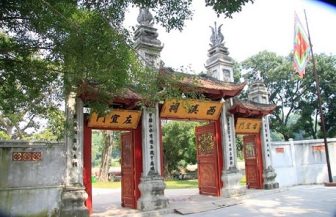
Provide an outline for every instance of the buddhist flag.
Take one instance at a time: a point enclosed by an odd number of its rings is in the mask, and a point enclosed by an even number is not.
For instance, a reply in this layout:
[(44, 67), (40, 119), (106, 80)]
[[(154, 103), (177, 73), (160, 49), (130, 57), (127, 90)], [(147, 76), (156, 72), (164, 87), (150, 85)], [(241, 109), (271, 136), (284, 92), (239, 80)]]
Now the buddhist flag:
[(305, 68), (308, 61), (310, 50), (309, 42), (305, 31), (296, 13), (295, 12), (294, 29), (294, 54), (293, 58), (294, 60), (294, 70), (298, 72), (300, 77), (302, 78), (305, 73)]

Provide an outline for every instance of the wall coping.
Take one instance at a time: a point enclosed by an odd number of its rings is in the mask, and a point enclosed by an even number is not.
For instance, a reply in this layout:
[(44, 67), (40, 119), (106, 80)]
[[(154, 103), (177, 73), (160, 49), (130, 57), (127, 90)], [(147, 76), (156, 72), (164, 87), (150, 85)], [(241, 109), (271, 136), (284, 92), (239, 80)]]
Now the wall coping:
[(62, 141), (57, 142), (45, 141), (33, 141), (15, 140), (0, 140), (0, 148), (36, 148), (41, 147), (58, 146), (62, 146), (66, 144)]
[(18, 187), (5, 187), (7, 188), (0, 187), (0, 193), (1, 191), (5, 191), (22, 190), (27, 190), (44, 189), (59, 188), (63, 188), (66, 186), (64, 185), (53, 185), (49, 186), (26, 186), (20, 187), (22, 186)]
[[(294, 145), (301, 145), (314, 144), (323, 143), (324, 145), (324, 139), (319, 139), (303, 140), (297, 140), (295, 141), (290, 139), (289, 141), (273, 141), (272, 140), (271, 145), (275, 146), (286, 145), (290, 145), (291, 141)], [(336, 138), (327, 138), (327, 141), (329, 145), (332, 143), (336, 143)]]

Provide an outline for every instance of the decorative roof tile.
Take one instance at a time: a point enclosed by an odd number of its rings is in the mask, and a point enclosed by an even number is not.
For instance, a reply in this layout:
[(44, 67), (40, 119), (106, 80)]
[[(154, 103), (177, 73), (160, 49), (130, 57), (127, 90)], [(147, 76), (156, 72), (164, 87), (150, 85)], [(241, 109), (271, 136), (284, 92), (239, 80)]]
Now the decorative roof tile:
[(229, 110), (231, 113), (236, 115), (240, 117), (260, 117), (264, 116), (273, 112), (276, 107), (276, 105), (274, 104), (264, 104), (258, 103), (251, 101), (243, 101), (235, 98), (234, 101), (232, 108)]

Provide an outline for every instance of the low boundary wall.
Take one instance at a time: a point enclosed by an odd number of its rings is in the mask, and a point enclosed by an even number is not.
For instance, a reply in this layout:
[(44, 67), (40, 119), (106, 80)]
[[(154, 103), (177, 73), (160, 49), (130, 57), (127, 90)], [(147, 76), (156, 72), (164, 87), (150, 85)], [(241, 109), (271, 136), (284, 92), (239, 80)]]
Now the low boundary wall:
[(61, 196), (64, 185), (65, 169), (66, 164), (65, 147), (64, 143), (33, 142), (17, 141), (0, 141), (0, 211), (11, 216), (59, 216), (61, 201)]
[[(294, 141), (291, 139), (287, 142), (271, 142), (272, 150), (272, 164), (277, 174), (276, 181), (279, 183), (280, 187), (304, 184), (317, 184), (327, 182), (329, 181), (324, 144), (323, 139)], [(336, 175), (336, 138), (327, 139), (328, 143), (329, 157), (333, 176), (335, 181)]]

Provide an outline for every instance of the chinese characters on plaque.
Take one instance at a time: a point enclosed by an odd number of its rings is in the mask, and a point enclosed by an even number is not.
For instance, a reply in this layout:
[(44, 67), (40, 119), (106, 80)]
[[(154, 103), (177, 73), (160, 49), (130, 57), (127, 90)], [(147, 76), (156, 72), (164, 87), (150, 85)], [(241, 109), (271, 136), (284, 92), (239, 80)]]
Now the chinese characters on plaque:
[(243, 134), (255, 134), (260, 132), (261, 124), (261, 119), (245, 118), (239, 118), (237, 119), (236, 128), (236, 133)]
[(90, 117), (89, 121), (88, 126), (94, 128), (102, 128), (123, 129), (136, 129), (138, 125), (140, 119), (141, 113), (140, 111), (130, 110), (121, 110), (113, 109), (111, 112), (104, 116), (99, 116), (95, 113), (93, 113)]
[(181, 100), (173, 99), (171, 100), (166, 100), (161, 110), (160, 116), (164, 118), (188, 119), (209, 120), (216, 120), (218, 119), (222, 109), (223, 103), (219, 102), (206, 101), (196, 100)]

